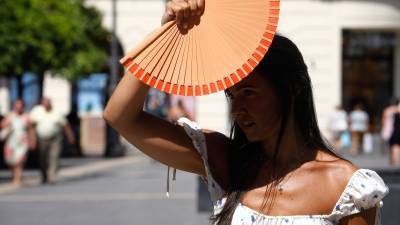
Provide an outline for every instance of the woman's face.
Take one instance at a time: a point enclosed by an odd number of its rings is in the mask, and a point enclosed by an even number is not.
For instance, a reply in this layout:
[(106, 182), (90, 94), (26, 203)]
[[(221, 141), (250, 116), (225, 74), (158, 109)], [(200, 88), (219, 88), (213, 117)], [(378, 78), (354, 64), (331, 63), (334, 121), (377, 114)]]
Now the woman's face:
[(270, 83), (257, 72), (255, 70), (254, 72), (238, 83), (227, 90), (227, 94), (231, 101), (231, 112), (234, 120), (244, 132), (248, 140), (252, 142), (265, 140), (269, 138), (275, 138), (280, 128), (281, 121), (280, 106), (279, 99), (276, 92)]

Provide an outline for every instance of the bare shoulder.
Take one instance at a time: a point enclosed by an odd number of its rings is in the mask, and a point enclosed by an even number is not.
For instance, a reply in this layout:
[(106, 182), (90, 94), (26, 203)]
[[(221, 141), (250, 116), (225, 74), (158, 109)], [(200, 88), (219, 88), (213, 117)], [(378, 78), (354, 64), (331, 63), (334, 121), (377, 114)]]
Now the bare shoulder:
[(324, 212), (329, 213), (332, 209), (342, 194), (351, 178), (358, 169), (354, 164), (331, 153), (319, 151), (315, 160), (307, 163), (302, 166), (304, 170), (305, 177), (306, 177), (310, 184), (314, 184), (317, 179), (319, 184), (318, 186), (312, 185), (307, 187), (312, 191), (314, 198), (320, 199), (319, 206)]
[(326, 178), (325, 180), (330, 184), (343, 190), (353, 175), (359, 168), (349, 161), (341, 158), (331, 153), (323, 152), (325, 151), (320, 151), (317, 156), (317, 166), (321, 174), (320, 175)]

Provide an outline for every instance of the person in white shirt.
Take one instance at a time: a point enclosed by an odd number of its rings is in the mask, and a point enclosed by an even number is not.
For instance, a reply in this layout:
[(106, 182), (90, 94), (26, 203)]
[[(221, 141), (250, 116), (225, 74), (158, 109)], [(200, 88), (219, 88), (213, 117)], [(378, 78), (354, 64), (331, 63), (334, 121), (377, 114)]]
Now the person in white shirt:
[(364, 134), (368, 131), (369, 125), (369, 117), (367, 113), (363, 110), (363, 106), (361, 104), (357, 104), (354, 108), (354, 109), (350, 114), (350, 128), (352, 140), (352, 145), (350, 151), (351, 154), (355, 155), (359, 154), (362, 145)]
[(63, 130), (65, 133), (69, 144), (73, 144), (75, 142), (73, 132), (64, 115), (53, 108), (52, 105), (51, 100), (47, 98), (43, 98), (41, 104), (33, 108), (30, 114), (31, 120), (35, 128), (39, 153), (39, 163), (42, 179), (42, 183), (54, 183), (56, 178), (56, 174), (59, 162), (59, 156), (62, 144)]
[(330, 115), (329, 120), (329, 130), (331, 134), (332, 142), (334, 146), (337, 151), (340, 151), (342, 147), (341, 138), (343, 134), (348, 128), (348, 123), (347, 114), (339, 104), (335, 109)]

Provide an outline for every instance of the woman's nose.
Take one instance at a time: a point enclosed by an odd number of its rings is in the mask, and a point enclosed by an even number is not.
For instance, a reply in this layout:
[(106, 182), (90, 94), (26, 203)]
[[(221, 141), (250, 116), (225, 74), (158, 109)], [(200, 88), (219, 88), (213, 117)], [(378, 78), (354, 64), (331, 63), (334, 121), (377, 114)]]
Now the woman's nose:
[(232, 103), (231, 108), (231, 112), (232, 116), (234, 119), (237, 118), (244, 116), (246, 113), (247, 112), (245, 107), (244, 104)]

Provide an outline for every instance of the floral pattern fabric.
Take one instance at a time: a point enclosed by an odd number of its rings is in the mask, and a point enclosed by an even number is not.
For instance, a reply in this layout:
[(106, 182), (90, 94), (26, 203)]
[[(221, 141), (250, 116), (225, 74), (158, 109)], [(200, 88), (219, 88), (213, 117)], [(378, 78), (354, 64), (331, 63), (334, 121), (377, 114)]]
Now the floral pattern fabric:
[[(310, 215), (288, 216), (268, 216), (254, 210), (240, 203), (235, 210), (232, 220), (232, 225), (318, 225), (330, 225), (339, 224), (340, 219), (355, 214), (359, 213), (364, 210), (371, 208), (376, 207), (375, 225), (380, 225), (380, 211), (383, 204), (382, 200), (384, 196), (388, 194), (388, 188), (380, 176), (375, 171), (367, 169), (358, 169), (351, 177), (332, 211), (329, 215)], [(188, 135), (192, 140), (194, 146), (201, 156), (204, 162), (206, 173), (206, 177), (203, 178), (207, 184), (208, 188), (214, 208), (214, 214), (219, 213), (223, 206), (226, 200), (223, 196), (223, 190), (213, 178), (208, 164), (207, 149), (204, 135), (199, 126), (195, 123), (186, 118), (180, 118), (177, 123), (182, 126)]]
[(28, 148), (28, 116), (25, 114), (19, 115), (13, 112), (6, 117), (9, 122), (8, 129), (10, 129), (10, 132), (6, 140), (4, 147), (4, 156), (6, 163), (10, 166), (14, 166), (21, 162), (21, 161), (25, 159)]

